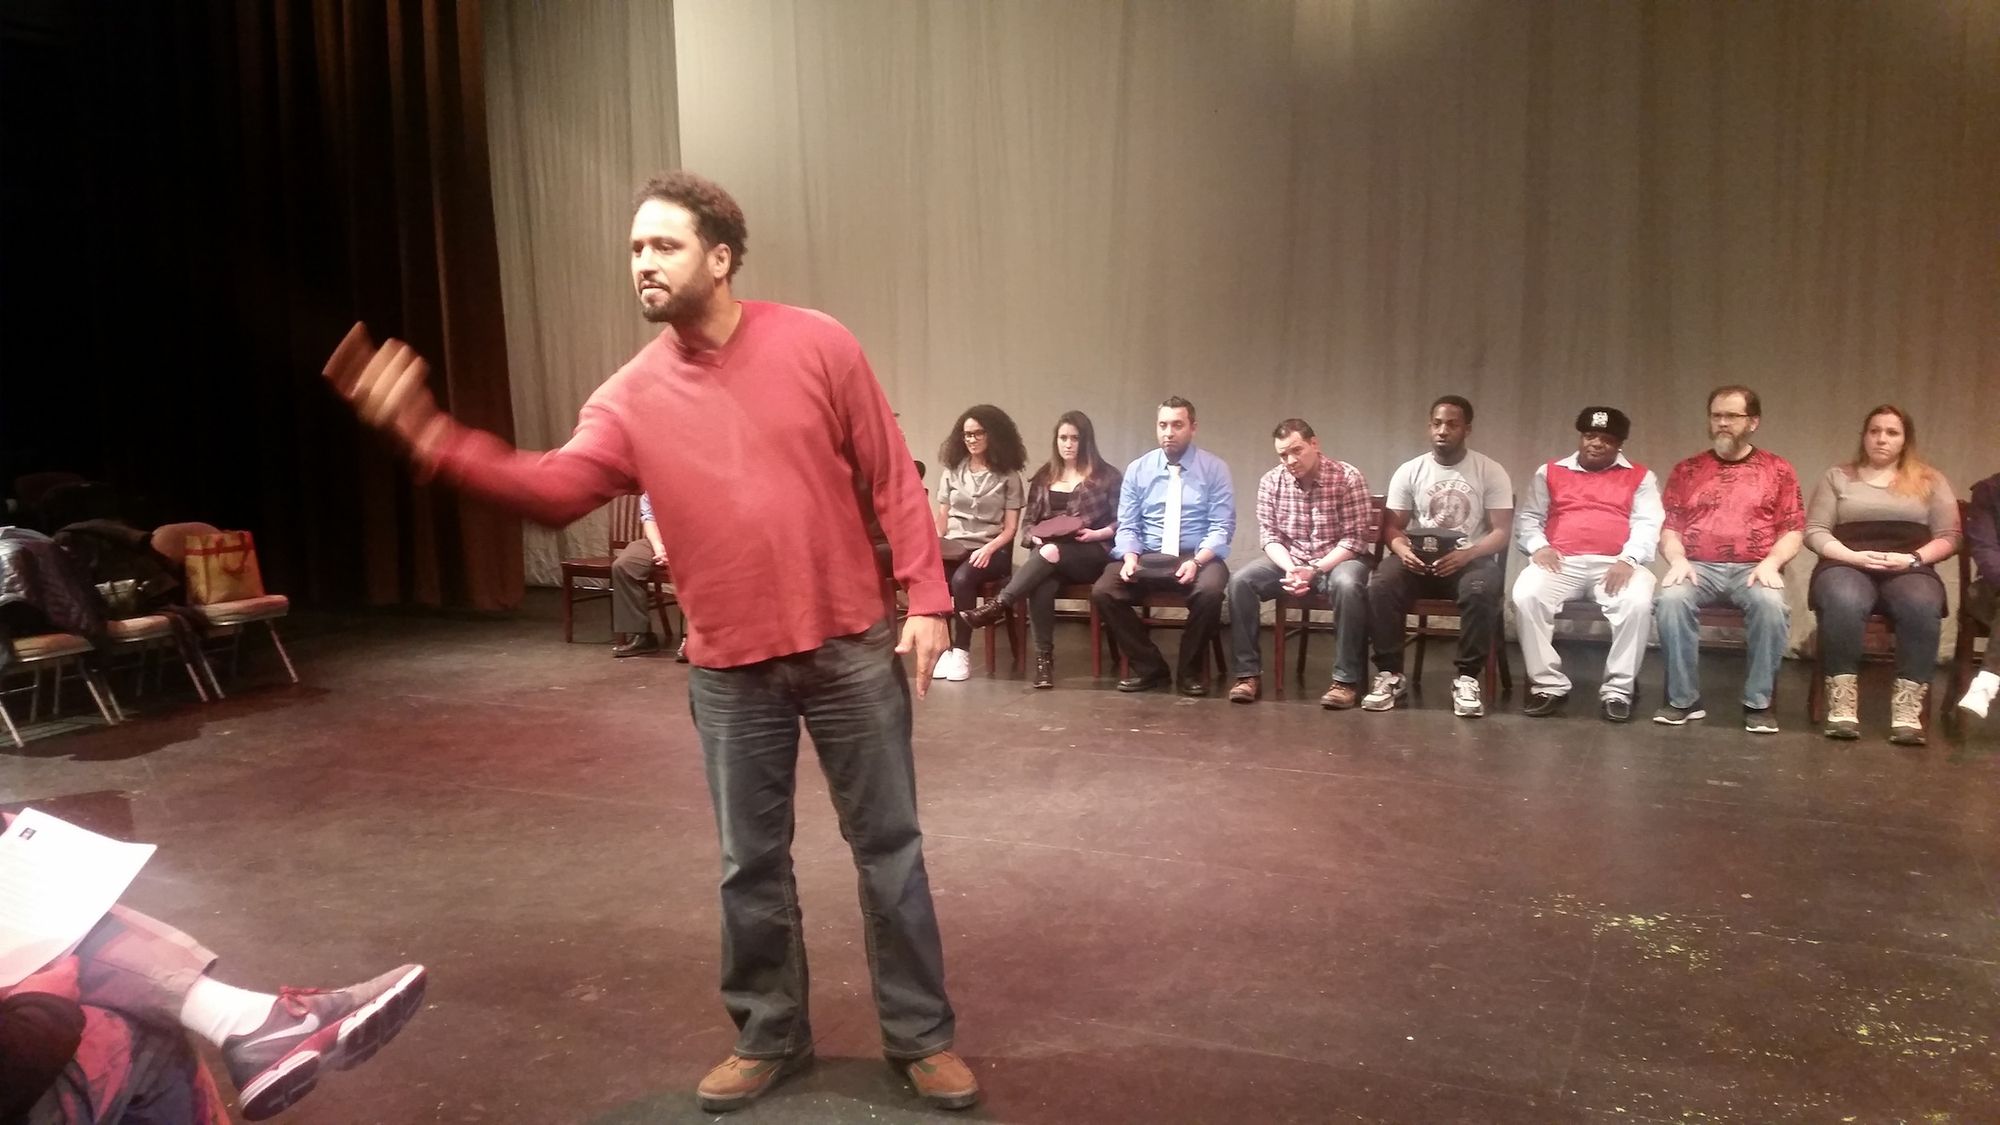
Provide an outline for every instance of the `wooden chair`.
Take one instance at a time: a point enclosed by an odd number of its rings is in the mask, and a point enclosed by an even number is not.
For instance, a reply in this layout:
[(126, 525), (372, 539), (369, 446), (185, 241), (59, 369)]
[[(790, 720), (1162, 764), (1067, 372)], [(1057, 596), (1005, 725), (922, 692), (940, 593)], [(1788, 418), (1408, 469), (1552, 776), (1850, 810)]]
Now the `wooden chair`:
[[(1892, 661), (1895, 656), (1895, 641), (1893, 620), (1886, 614), (1878, 611), (1869, 613), (1863, 622), (1862, 661)], [(1825, 676), (1817, 626), (1812, 637), (1812, 666), (1808, 697), (1808, 721), (1813, 724), (1820, 724), (1826, 716), (1824, 684)], [(1920, 719), (1926, 731), (1929, 726), (1927, 706)], [(1808, 608), (1817, 614), (1817, 608), (1809, 596)]]
[[(1274, 697), (1281, 701), (1285, 696), (1287, 654), (1291, 629), (1290, 613), (1298, 612), (1299, 649), (1296, 673), (1298, 686), (1303, 691), (1310, 636), (1313, 631), (1334, 631), (1340, 626), (1336, 619), (1321, 623), (1312, 621), (1312, 613), (1316, 611), (1332, 614), (1334, 608), (1328, 599), (1315, 590), (1302, 595), (1279, 594), (1274, 603)], [(1385, 494), (1373, 494), (1370, 501), (1376, 516), (1378, 534), (1369, 562), (1370, 572), (1380, 563), (1388, 518)]]
[[(1991, 653), (1991, 628), (1971, 613), (1967, 598), (1973, 587), (1971, 550), (1968, 545), (1962, 545), (1957, 558), (1959, 607), (1956, 619), (1957, 635), (1954, 651), (1948, 701), (1953, 702), (1961, 698), (1969, 686), (1980, 657), (1979, 640), (1986, 639), (1985, 652)], [(1964, 527), (1970, 515), (1969, 501), (1959, 500), (1960, 528)], [(1989, 581), (2000, 579), (2000, 576), (1990, 576)]]
[[(609, 585), (615, 560), (625, 546), (643, 537), (636, 493), (615, 498), (607, 505), (608, 521), (607, 550), (605, 555), (562, 559), (560, 564), (564, 642), (573, 643), (574, 602), (611, 597)], [(671, 578), (662, 568), (656, 567), (647, 584), (648, 606), (658, 614), (663, 637), (673, 633), (666, 609), (679, 603), (670, 585)], [(605, 585), (578, 585), (580, 581), (601, 582)]]
[[(1010, 612), (998, 622), (983, 628), (987, 674), (995, 674), (997, 661), (996, 631), (1004, 625), (1010, 646), (1011, 667), (1016, 674), (1025, 670), (1024, 638), (1025, 624), (1018, 612), (1010, 608)], [(1005, 580), (990, 580), (980, 585), (976, 593), (976, 603), (991, 600), (1004, 589)], [(963, 560), (950, 560), (944, 563), (947, 584)]]
[[(1187, 609), (1186, 595), (1171, 591), (1154, 591), (1142, 594), (1134, 606), (1135, 611), (1148, 628), (1186, 628), (1186, 618), (1157, 618), (1152, 615), (1153, 610), (1166, 608)], [(1208, 651), (1202, 654), (1201, 674), (1207, 676), (1208, 660), (1213, 659), (1218, 678), (1226, 679), (1230, 668), (1222, 639), (1227, 631), (1225, 622), (1218, 622), (1218, 627), (1209, 639)], [(1091, 613), (1093, 631), (1093, 675), (1101, 670), (1098, 645), (1100, 624), (1094, 604)], [(1129, 657), (1120, 651), (1118, 658), (1121, 678), (1129, 676)], [(1228, 685), (1211, 682), (1211, 691), (1226, 692)]]
[[(1087, 617), (1091, 637), (1092, 659), (1092, 674), (1094, 679), (1102, 678), (1103, 658), (1107, 645), (1111, 648), (1114, 656), (1118, 656), (1114, 638), (1102, 628), (1101, 618), (1091, 596), (1094, 585), (1090, 583), (1060, 584), (1056, 593), (1057, 600), (1082, 601), (1086, 607), (1083, 616)], [(1024, 612), (1024, 606), (1016, 609)]]
[[(1461, 626), (1444, 626), (1432, 623), (1435, 617), (1458, 619), (1461, 611), (1455, 600), (1448, 598), (1417, 598), (1412, 600), (1407, 616), (1416, 617), (1416, 627), (1407, 631), (1404, 643), (1406, 647), (1414, 646), (1413, 667), (1409, 676), (1413, 690), (1420, 692), (1428, 640), (1434, 638), (1457, 638), (1461, 632)], [(1504, 618), (1505, 592), (1503, 587), (1502, 599), (1495, 607), (1496, 620), (1492, 640), (1481, 675), (1483, 691), (1489, 699), (1502, 699), (1511, 694), (1512, 683), (1511, 670), (1505, 652)]]

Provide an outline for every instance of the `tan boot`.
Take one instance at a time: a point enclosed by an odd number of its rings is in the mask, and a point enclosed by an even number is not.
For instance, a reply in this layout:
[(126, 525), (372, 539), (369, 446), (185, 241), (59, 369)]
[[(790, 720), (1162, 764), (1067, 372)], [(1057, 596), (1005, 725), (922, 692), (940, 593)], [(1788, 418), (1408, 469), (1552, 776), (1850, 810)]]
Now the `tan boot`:
[(1853, 674), (1827, 676), (1823, 684), (1827, 707), (1827, 716), (1823, 730), (1825, 737), (1843, 740), (1857, 739), (1859, 735), (1858, 714), (1858, 676)]
[(1929, 684), (1898, 678), (1893, 684), (1891, 705), (1892, 713), (1890, 742), (1903, 745), (1924, 745), (1926, 740), (1923, 722), (1926, 709)]
[(969, 1067), (953, 1052), (946, 1050), (916, 1060), (901, 1060), (896, 1063), (925, 1102), (940, 1109), (964, 1109), (975, 1105), (980, 1096), (979, 1086)]
[(751, 1059), (733, 1054), (709, 1072), (700, 1083), (697, 1091), (701, 1109), (711, 1113), (723, 1113), (739, 1109), (765, 1093), (785, 1077), (811, 1067), (815, 1057), (808, 1051), (797, 1055), (771, 1059)]

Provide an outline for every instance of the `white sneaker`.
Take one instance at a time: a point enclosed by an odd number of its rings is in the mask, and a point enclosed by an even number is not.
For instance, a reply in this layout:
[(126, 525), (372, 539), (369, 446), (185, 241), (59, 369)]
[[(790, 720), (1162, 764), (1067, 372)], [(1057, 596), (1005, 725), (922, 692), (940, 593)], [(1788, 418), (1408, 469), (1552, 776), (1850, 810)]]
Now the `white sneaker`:
[(1397, 673), (1382, 671), (1377, 673), (1370, 690), (1361, 702), (1361, 708), (1365, 711), (1378, 712), (1391, 710), (1407, 697), (1407, 685), (1403, 676)]
[(968, 650), (960, 649), (952, 649), (947, 655), (953, 658), (953, 662), (946, 677), (950, 682), (962, 682), (968, 680), (970, 675), (970, 654)]
[(1460, 675), (1454, 681), (1452, 687), (1452, 702), (1454, 714), (1460, 717), (1482, 717), (1484, 712), (1480, 683), (1474, 677)]
[(958, 654), (961, 650), (953, 648), (947, 650), (938, 657), (931, 677), (935, 680), (949, 680)]
[(1974, 678), (1965, 695), (1957, 704), (1958, 708), (1983, 719), (1988, 716), (1991, 705), (2000, 694), (2000, 675), (1990, 671), (1983, 671)]

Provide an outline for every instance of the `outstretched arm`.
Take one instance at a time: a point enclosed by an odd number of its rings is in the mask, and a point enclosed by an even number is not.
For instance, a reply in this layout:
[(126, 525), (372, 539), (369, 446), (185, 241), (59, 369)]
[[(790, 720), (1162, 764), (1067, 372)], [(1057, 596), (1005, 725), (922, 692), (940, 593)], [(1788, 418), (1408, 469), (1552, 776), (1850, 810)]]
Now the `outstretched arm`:
[(539, 454), (521, 452), (496, 436), (458, 424), (438, 408), (427, 384), (428, 364), (406, 343), (390, 338), (378, 348), (358, 321), (333, 352), (323, 372), (338, 392), (352, 404), (364, 422), (398, 440), (422, 471), (548, 526), (561, 527), (635, 487), (632, 464), (622, 428), (607, 410), (594, 401), (585, 404), (571, 440), (559, 449)]

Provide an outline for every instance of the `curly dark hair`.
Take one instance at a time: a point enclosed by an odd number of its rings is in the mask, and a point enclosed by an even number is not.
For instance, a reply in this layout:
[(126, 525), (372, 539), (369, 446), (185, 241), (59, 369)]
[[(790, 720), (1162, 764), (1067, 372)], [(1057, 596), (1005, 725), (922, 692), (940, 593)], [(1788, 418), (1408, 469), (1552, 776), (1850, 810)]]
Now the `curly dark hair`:
[(650, 200), (659, 200), (683, 207), (695, 218), (697, 232), (706, 250), (720, 243), (730, 249), (730, 265), (728, 277), (733, 278), (747, 254), (747, 224), (741, 207), (727, 191), (711, 180), (686, 170), (673, 170), (655, 176), (648, 180), (635, 197), (634, 211)]
[(989, 404), (978, 404), (967, 409), (957, 419), (940, 447), (939, 458), (946, 467), (954, 469), (965, 463), (969, 455), (963, 440), (963, 423), (969, 419), (977, 420), (987, 433), (986, 460), (990, 469), (1001, 474), (1021, 472), (1027, 462), (1027, 453), (1016, 424), (1002, 409)]

